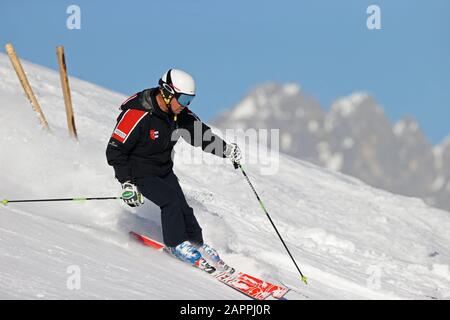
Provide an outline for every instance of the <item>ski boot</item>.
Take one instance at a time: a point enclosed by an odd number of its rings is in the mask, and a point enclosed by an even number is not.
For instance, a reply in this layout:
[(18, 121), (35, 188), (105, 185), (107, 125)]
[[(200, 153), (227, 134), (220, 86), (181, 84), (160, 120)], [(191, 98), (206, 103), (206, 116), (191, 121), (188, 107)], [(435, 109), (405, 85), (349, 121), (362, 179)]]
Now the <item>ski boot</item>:
[(184, 241), (184, 242), (175, 247), (170, 247), (168, 248), (171, 254), (175, 256), (181, 260), (190, 264), (195, 265), (198, 261), (198, 260), (202, 258), (201, 253), (188, 241)]
[(179, 259), (185, 262), (195, 266), (204, 271), (208, 273), (212, 273), (216, 271), (216, 268), (208, 263), (208, 261), (202, 257), (201, 253), (197, 249), (197, 248), (188, 241), (184, 241), (184, 242), (175, 247), (168, 247), (168, 251), (173, 255)]

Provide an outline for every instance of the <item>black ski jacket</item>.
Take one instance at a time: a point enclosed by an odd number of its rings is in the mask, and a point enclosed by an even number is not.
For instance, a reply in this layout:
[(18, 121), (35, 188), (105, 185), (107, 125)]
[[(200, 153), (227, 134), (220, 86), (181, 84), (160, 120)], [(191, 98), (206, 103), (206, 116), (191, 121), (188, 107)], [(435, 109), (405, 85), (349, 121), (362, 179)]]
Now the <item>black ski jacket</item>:
[(172, 154), (173, 148), (180, 136), (193, 146), (200, 147), (206, 151), (221, 157), (225, 157), (224, 153), (226, 144), (221, 138), (211, 132), (210, 127), (203, 123), (193, 112), (186, 108), (178, 115), (175, 122), (174, 113), (165, 113), (159, 107), (156, 101), (156, 96), (159, 92), (157, 87), (140, 92), (128, 98), (120, 107), (122, 111), (118, 117), (116, 126), (109, 141), (106, 151), (107, 163), (114, 167), (116, 179), (122, 183), (137, 178), (151, 175), (162, 176), (172, 171), (173, 165)]

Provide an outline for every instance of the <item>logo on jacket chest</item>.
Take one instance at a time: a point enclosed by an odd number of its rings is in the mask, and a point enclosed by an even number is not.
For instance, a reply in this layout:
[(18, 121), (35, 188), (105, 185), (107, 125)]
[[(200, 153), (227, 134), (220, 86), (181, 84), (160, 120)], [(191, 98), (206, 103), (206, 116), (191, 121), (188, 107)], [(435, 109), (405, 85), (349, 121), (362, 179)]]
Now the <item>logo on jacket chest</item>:
[(159, 136), (159, 131), (152, 129), (150, 129), (149, 135), (151, 140), (156, 140)]

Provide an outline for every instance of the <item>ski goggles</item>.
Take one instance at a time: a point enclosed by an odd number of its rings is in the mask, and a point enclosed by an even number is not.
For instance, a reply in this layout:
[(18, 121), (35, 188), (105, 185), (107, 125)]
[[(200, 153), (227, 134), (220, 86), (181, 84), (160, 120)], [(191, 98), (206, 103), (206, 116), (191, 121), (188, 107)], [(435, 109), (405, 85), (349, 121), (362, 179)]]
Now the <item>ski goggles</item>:
[(187, 107), (191, 102), (194, 99), (195, 95), (182, 94), (182, 93), (180, 94), (176, 94), (175, 96), (179, 104), (183, 106), (183, 107)]

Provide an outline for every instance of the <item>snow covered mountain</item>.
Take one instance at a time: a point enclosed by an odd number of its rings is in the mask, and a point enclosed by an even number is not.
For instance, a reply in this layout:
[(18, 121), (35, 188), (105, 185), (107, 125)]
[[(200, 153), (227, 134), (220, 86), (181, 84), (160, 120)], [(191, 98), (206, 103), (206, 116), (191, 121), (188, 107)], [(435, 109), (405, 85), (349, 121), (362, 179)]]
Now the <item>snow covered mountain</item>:
[(370, 94), (363, 92), (356, 92), (349, 96), (338, 99), (333, 103), (329, 113), (324, 113), (317, 102), (303, 93), (296, 84), (281, 85), (273, 83), (260, 85), (249, 93), (243, 100), (230, 110), (218, 116), (212, 123), (221, 128), (267, 128), (280, 130), (280, 151), (295, 157), (312, 162), (318, 165), (356, 177), (373, 186), (404, 195), (422, 198), (429, 204), (450, 211), (450, 176), (446, 170), (449, 162), (442, 161), (448, 151), (448, 142), (434, 148), (421, 131), (417, 122), (408, 116), (392, 126), (382, 109)]
[[(324, 126), (325, 115), (321, 109), (319, 103), (311, 97), (301, 95), (299, 85), (293, 84), (282, 86), (275, 83), (268, 83), (256, 88), (234, 108), (230, 112), (221, 114), (212, 122), (223, 128), (232, 128), (241, 129), (254, 128), (259, 129), (270, 128), (283, 128), (280, 133), (280, 151), (293, 155), (297, 155), (303, 159), (310, 160), (318, 159), (319, 153), (316, 147), (324, 138), (323, 126)], [(298, 138), (305, 136), (310, 137), (299, 145)], [(292, 106), (296, 106), (295, 110)]]
[[(356, 179), (286, 156), (280, 156), (279, 171), (274, 175), (260, 175), (257, 164), (245, 164), (246, 170), (302, 270), (309, 279), (308, 287), (301, 283), (295, 269), (241, 174), (226, 161), (210, 155), (204, 164), (190, 163), (185, 159), (193, 148), (181, 141), (176, 147), (175, 170), (204, 231), (205, 239), (220, 251), (225, 261), (241, 270), (274, 282), (291, 286), (295, 299), (422, 299), (450, 297), (450, 218), (448, 213), (428, 206), (421, 200), (396, 195), (371, 187)], [(11, 204), (0, 208), (0, 298), (13, 299), (245, 299), (242, 295), (181, 262), (143, 247), (129, 239), (127, 231), (133, 229), (161, 238), (159, 209), (148, 201), (143, 207), (131, 209), (119, 201)], [(112, 168), (106, 164), (105, 148), (115, 123), (119, 105), (127, 97), (74, 78), (70, 79), (79, 143), (70, 140), (66, 128), (64, 105), (57, 72), (27, 62), (23, 64), (52, 129), (51, 135), (42, 131), (6, 56), (0, 53), (0, 198), (12, 199), (87, 196), (111, 196), (119, 194), (120, 186), (114, 179)], [(317, 125), (311, 124), (312, 131), (323, 125), (321, 115), (315, 103), (305, 99), (305, 112), (316, 113)], [(75, 271), (80, 273), (80, 288), (69, 286)], [(441, 149), (442, 160), (448, 156), (448, 149)], [(255, 152), (256, 146), (251, 144), (247, 152)]]

